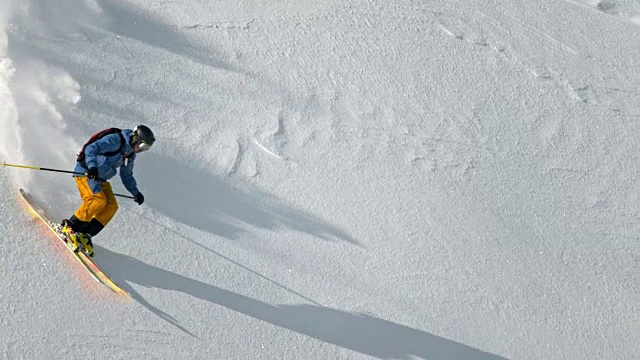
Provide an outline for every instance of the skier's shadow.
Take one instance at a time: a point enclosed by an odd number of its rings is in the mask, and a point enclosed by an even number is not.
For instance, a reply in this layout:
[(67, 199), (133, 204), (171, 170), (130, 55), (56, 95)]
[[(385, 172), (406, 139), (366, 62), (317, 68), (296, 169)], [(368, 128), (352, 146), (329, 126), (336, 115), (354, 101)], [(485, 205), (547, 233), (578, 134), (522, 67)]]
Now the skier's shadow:
[(142, 286), (182, 292), (203, 300), (222, 306), (285, 329), (309, 336), (334, 345), (374, 357), (390, 359), (404, 359), (414, 357), (436, 360), (454, 359), (495, 360), (504, 358), (419, 330), (368, 315), (347, 312), (335, 309), (310, 304), (292, 305), (273, 305), (144, 263), (134, 258), (97, 247), (101, 262), (112, 278), (138, 302), (165, 320), (187, 333), (195, 337), (168, 314), (148, 302), (127, 283), (134, 283)]

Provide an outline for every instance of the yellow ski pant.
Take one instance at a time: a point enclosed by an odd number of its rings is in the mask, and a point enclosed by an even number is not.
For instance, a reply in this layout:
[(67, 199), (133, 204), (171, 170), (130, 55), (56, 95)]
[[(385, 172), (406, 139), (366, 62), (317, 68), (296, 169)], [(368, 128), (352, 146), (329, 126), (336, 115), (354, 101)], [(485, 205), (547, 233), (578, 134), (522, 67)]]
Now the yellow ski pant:
[(90, 187), (87, 177), (74, 177), (83, 202), (74, 214), (79, 221), (88, 222), (94, 218), (104, 226), (106, 226), (118, 210), (118, 205), (109, 182), (105, 182), (101, 183), (102, 191), (94, 194)]

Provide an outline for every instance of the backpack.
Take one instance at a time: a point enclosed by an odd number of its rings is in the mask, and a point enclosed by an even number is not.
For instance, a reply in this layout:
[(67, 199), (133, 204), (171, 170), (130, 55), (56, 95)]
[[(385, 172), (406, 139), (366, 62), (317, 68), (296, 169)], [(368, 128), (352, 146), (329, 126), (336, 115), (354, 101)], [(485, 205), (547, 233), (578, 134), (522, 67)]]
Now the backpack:
[(85, 148), (90, 144), (108, 135), (116, 133), (119, 134), (121, 143), (119, 150), (107, 152), (100, 154), (106, 156), (112, 156), (120, 153), (122, 149), (126, 142), (126, 141), (119, 128), (110, 128), (103, 130), (92, 135), (89, 139), (83, 146), (77, 157), (77, 161), (85, 165)]

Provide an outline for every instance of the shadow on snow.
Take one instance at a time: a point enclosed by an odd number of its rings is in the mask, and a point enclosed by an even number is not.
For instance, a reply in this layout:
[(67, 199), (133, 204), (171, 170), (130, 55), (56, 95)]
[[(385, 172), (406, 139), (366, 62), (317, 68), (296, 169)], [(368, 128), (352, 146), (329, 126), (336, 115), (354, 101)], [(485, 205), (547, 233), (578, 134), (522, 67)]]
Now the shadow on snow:
[[(340, 239), (354, 244), (358, 244), (350, 235), (338, 228), (293, 208), (279, 203), (268, 195), (255, 191), (248, 195), (234, 188), (221, 179), (201, 170), (190, 167), (183, 163), (169, 158), (160, 157), (155, 154), (144, 154), (145, 159), (136, 165), (140, 173), (145, 175), (144, 181), (147, 192), (148, 204), (170, 218), (198, 229), (230, 239), (236, 239), (243, 230), (243, 224), (259, 228), (273, 230), (279, 227), (285, 227), (327, 240)], [(155, 172), (158, 177), (152, 177)]]
[(390, 359), (406, 359), (413, 357), (435, 360), (455, 359), (464, 360), (495, 360), (504, 358), (429, 333), (365, 314), (351, 313), (326, 307), (308, 304), (294, 305), (273, 305), (147, 264), (131, 257), (113, 252), (99, 247), (100, 256), (109, 266), (109, 273), (134, 299), (165, 320), (195, 337), (169, 315), (148, 302), (127, 283), (134, 283), (142, 286), (181, 292), (291, 331), (309, 336), (334, 345), (379, 358)]

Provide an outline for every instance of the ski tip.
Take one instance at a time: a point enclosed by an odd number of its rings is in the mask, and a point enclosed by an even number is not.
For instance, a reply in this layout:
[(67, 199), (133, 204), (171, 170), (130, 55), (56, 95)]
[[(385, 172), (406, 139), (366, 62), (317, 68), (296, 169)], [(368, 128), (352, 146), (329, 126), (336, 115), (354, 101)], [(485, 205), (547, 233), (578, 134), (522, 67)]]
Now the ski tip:
[(21, 188), (20, 187), (19, 191), (21, 195), (23, 198), (28, 200), (29, 201), (33, 201), (33, 197), (30, 194), (30, 193), (25, 190)]

